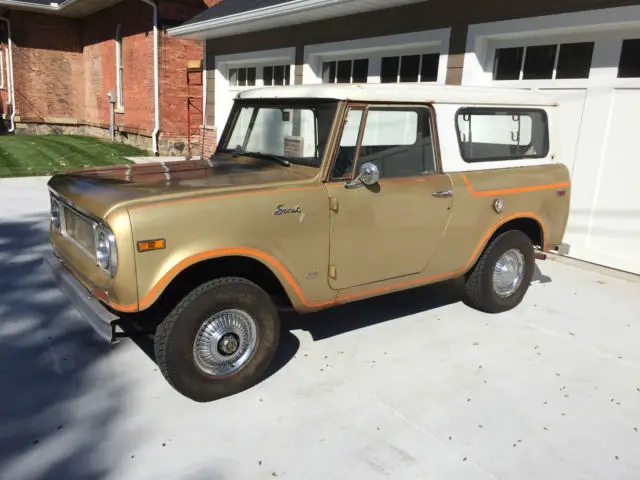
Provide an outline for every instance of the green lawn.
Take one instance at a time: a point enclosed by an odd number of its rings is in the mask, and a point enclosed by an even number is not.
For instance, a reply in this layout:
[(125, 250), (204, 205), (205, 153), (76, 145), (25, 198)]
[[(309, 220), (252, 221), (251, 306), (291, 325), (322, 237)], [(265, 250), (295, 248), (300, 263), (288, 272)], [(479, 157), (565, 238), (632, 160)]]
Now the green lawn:
[(145, 156), (149, 153), (134, 147), (122, 144), (109, 142), (90, 137), (67, 135), (0, 135), (0, 177), (10, 177), (44, 175), (50, 175), (70, 169), (132, 163), (124, 156)]

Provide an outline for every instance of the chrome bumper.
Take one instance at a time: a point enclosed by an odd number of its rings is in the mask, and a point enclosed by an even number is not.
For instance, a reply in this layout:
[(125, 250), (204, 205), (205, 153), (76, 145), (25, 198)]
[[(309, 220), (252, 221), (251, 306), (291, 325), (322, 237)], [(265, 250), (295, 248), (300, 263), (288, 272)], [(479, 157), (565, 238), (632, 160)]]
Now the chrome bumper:
[(113, 344), (118, 342), (116, 335), (114, 322), (120, 319), (102, 305), (75, 277), (52, 252), (44, 256), (42, 267), (45, 272), (52, 278), (56, 285), (70, 300), (85, 319), (101, 337)]

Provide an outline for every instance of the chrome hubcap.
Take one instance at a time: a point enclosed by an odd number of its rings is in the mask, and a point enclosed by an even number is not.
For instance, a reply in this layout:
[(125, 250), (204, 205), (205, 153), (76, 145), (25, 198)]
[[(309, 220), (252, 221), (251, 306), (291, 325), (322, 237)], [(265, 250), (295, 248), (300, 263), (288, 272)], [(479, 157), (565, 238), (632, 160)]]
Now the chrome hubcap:
[(517, 249), (511, 249), (504, 253), (498, 260), (495, 266), (493, 274), (493, 287), (496, 294), (502, 297), (507, 297), (513, 294), (519, 287), (522, 281), (524, 275), (525, 261), (524, 255)]
[(196, 365), (204, 372), (211, 375), (226, 375), (236, 372), (248, 362), (254, 353), (257, 343), (257, 327), (252, 317), (244, 311), (233, 309), (218, 312), (207, 319), (202, 325), (196, 335), (193, 347), (193, 354)]

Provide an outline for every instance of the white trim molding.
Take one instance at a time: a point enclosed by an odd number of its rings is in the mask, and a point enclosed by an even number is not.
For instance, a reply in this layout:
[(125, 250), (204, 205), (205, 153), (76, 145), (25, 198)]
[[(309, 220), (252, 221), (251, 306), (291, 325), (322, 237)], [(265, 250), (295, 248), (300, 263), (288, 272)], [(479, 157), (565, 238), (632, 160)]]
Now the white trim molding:
[[(246, 52), (238, 54), (215, 56), (215, 79), (214, 83), (215, 119), (214, 124), (218, 132), (222, 132), (228, 115), (233, 94), (248, 88), (254, 88), (264, 86), (262, 75), (262, 67), (274, 64), (289, 65), (289, 84), (293, 85), (295, 77), (295, 47), (281, 49)], [(255, 86), (230, 88), (228, 77), (230, 68), (244, 67), (256, 67), (257, 75)]]
[(446, 80), (450, 33), (450, 28), (432, 30), (402, 34), (312, 45), (306, 46), (304, 51), (303, 84), (313, 84), (322, 83), (322, 63), (326, 61), (359, 58), (369, 58), (368, 83), (380, 83), (380, 66), (382, 57), (399, 55), (439, 53), (438, 77), (435, 83), (444, 84)]
[[(602, 38), (607, 35), (619, 35), (621, 31), (628, 30), (631, 36), (636, 36), (640, 23), (640, 5), (543, 16), (470, 25), (468, 31), (462, 81), (462, 85), (485, 85), (492, 84), (493, 62), (493, 53), (497, 45), (504, 47), (511, 45), (532, 45), (564, 40), (579, 41), (596, 33)], [(594, 65), (598, 59), (594, 57)], [(598, 52), (593, 52), (595, 57)], [(522, 86), (522, 81), (517, 82)]]
[(360, 13), (420, 2), (425, 0), (292, 0), (287, 2), (217, 18), (190, 23), (172, 28), (168, 30), (169, 35), (189, 39), (203, 40), (264, 30), (331, 18)]

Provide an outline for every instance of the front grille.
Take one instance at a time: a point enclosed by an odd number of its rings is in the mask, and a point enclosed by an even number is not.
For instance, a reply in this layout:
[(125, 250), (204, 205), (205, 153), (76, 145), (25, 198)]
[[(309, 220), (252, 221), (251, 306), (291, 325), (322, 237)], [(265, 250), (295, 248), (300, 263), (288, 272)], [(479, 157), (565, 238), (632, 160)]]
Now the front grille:
[(64, 227), (66, 235), (72, 239), (91, 255), (93, 255), (95, 251), (95, 240), (93, 224), (89, 221), (66, 206), (62, 207), (64, 218)]

